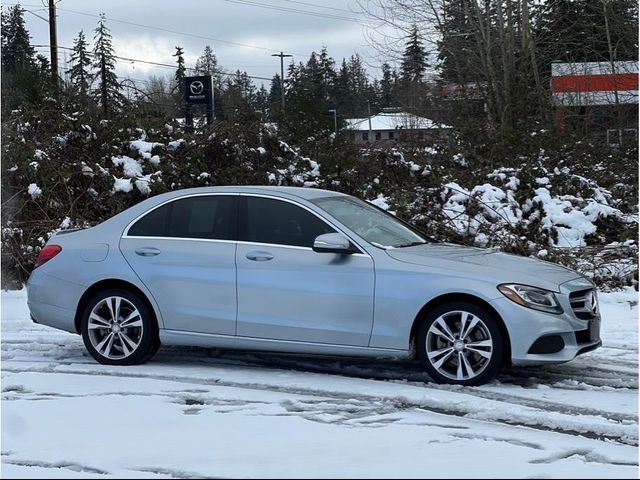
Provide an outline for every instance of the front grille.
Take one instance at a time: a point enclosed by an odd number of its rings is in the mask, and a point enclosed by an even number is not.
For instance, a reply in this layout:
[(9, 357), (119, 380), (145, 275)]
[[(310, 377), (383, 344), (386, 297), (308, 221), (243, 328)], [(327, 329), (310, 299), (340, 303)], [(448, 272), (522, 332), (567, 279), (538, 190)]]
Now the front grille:
[(598, 311), (597, 299), (595, 289), (586, 289), (570, 293), (569, 299), (572, 309), (577, 318), (585, 320), (590, 320), (598, 316)]

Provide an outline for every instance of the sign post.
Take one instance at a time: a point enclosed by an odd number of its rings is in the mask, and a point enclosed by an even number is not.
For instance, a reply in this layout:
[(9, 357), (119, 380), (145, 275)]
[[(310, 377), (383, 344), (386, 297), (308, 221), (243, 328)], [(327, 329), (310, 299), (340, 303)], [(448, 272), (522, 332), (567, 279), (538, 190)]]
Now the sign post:
[(193, 126), (193, 118), (190, 107), (191, 105), (204, 104), (206, 105), (207, 124), (211, 124), (214, 118), (214, 113), (213, 106), (214, 96), (212, 78), (209, 74), (204, 76), (199, 76), (185, 77), (185, 97), (186, 113), (185, 111), (186, 123), (189, 126)]

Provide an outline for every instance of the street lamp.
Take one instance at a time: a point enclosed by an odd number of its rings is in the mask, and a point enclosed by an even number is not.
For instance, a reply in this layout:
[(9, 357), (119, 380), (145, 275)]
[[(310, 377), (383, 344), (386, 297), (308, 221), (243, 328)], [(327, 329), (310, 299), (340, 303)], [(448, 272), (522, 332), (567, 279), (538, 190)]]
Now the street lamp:
[(334, 119), (334, 130), (336, 137), (337, 135), (338, 128), (337, 125), (337, 110), (335, 109), (329, 109), (329, 112), (333, 113)]

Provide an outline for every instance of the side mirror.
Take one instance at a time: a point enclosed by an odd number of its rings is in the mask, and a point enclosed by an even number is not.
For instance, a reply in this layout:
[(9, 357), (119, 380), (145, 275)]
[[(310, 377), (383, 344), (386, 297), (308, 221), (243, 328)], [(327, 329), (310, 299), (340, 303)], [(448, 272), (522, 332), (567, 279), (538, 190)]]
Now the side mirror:
[(313, 251), (320, 253), (325, 253), (348, 254), (355, 253), (348, 238), (339, 233), (328, 233), (320, 235), (314, 240)]

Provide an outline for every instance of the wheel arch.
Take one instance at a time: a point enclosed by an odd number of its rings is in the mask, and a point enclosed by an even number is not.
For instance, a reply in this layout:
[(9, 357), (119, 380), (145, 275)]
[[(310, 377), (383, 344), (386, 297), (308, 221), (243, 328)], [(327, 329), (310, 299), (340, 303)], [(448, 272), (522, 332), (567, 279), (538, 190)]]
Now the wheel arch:
[(496, 319), (499, 329), (505, 340), (504, 345), (503, 359), (506, 365), (510, 364), (511, 360), (511, 339), (505, 323), (501, 316), (493, 306), (488, 302), (481, 298), (471, 294), (454, 292), (441, 295), (432, 299), (421, 308), (413, 321), (410, 333), (409, 342), (409, 347), (410, 351), (415, 351), (415, 342), (417, 337), (421, 322), (430, 311), (440, 306), (450, 302), (459, 301), (467, 301), (485, 309)]
[(147, 294), (137, 286), (132, 283), (125, 280), (112, 278), (98, 281), (89, 287), (83, 294), (78, 302), (74, 319), (74, 323), (77, 334), (81, 334), (81, 328), (82, 316), (87, 304), (91, 298), (101, 291), (113, 288), (119, 288), (131, 291), (137, 295), (142, 299), (153, 316), (156, 326), (160, 329), (160, 324), (157, 312), (153, 305), (149, 299)]

